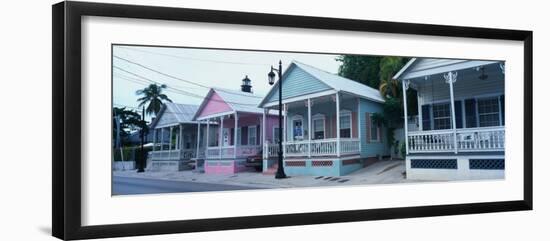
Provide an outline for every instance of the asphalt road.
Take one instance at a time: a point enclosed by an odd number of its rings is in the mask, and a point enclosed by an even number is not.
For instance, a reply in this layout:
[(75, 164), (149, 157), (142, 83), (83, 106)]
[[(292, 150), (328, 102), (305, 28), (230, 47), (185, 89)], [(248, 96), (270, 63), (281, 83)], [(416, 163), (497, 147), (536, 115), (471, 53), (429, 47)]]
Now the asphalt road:
[(141, 194), (171, 193), (188, 192), (222, 191), (235, 190), (243, 190), (256, 189), (258, 188), (250, 187), (231, 185), (203, 183), (179, 181), (161, 180), (154, 179), (138, 178), (114, 176), (112, 190), (114, 195)]

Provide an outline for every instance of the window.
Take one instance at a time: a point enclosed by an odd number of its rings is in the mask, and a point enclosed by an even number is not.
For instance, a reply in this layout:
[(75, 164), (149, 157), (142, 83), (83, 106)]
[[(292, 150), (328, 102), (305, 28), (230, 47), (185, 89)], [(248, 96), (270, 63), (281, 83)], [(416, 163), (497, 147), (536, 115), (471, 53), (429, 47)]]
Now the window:
[(351, 122), (351, 112), (349, 111), (344, 111), (344, 112), (340, 114), (340, 137), (347, 138), (351, 138), (352, 127)]
[(479, 126), (482, 127), (495, 126), (499, 126), (500, 124), (499, 100), (496, 96), (495, 98), (483, 99), (479, 99), (478, 102), (478, 110)]
[(257, 143), (257, 132), (256, 134), (257, 129), (256, 126), (248, 126), (248, 145), (256, 145)]
[(375, 122), (371, 114), (371, 118), (369, 118), (371, 123), (370, 124), (370, 140), (374, 142), (380, 141), (379, 129), (379, 125), (376, 123)]
[(441, 129), (450, 129), (451, 127), (450, 107), (450, 103), (445, 103), (443, 104), (434, 104), (432, 108), (433, 108), (434, 129), (436, 130)]
[(303, 128), (303, 119), (302, 117), (298, 115), (293, 118), (292, 124), (293, 136), (293, 140), (302, 140), (303, 138), (304, 131)]
[(325, 119), (323, 115), (317, 115), (313, 117), (314, 140), (315, 139), (324, 139), (325, 137)]

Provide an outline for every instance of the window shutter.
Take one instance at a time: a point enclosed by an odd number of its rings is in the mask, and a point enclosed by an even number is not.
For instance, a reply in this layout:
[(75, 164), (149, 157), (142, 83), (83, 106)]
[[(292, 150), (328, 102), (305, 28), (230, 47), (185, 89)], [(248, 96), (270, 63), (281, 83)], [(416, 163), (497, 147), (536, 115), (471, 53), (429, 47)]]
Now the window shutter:
[(247, 145), (248, 143), (248, 128), (246, 126), (242, 126), (244, 127), (241, 127), (241, 145)]
[(431, 120), (430, 111), (431, 105), (422, 105), (421, 109), (422, 113), (422, 129), (425, 130), (431, 130)]
[(366, 117), (365, 119), (366, 121), (366, 129), (365, 133), (367, 134), (367, 143), (370, 143), (371, 141), (371, 118), (370, 113), (365, 113)]
[(465, 100), (465, 106), (466, 124), (466, 128), (477, 127), (477, 122), (476, 107), (476, 103), (475, 99), (469, 99)]
[(459, 100), (454, 102), (455, 108), (455, 116), (456, 128), (463, 128), (463, 125), (462, 120), (463, 122), (462, 113), (462, 101)]
[(235, 140), (234, 135), (235, 135), (235, 131), (234, 128), (231, 128), (230, 131), (230, 138), (229, 143), (232, 143), (230, 144), (235, 145), (234, 140)]
[(502, 95), (500, 97), (500, 105), (501, 113), (502, 125), (505, 125), (505, 97), (506, 96)]
[(379, 137), (378, 135), (379, 139), (378, 137), (379, 142), (383, 142), (383, 132), (384, 126), (382, 125), (378, 125), (377, 130), (378, 128), (378, 133)]

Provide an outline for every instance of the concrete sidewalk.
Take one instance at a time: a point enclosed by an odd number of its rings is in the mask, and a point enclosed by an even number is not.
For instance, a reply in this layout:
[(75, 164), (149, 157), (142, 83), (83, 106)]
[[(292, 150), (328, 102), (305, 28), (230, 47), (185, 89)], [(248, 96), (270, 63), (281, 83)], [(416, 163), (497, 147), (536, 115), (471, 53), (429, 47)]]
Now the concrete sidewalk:
[(275, 179), (273, 175), (268, 175), (257, 172), (244, 172), (233, 174), (211, 174), (197, 173), (190, 171), (168, 172), (148, 172), (138, 173), (134, 171), (114, 171), (113, 175), (123, 177), (133, 177), (192, 182), (203, 183), (209, 183), (245, 186), (259, 188), (281, 188), (304, 187), (334, 186), (349, 185), (372, 184), (384, 184), (414, 182), (406, 179), (403, 174), (405, 170), (405, 161), (379, 161), (359, 170), (344, 176), (337, 177), (321, 176), (294, 176), (284, 179)]

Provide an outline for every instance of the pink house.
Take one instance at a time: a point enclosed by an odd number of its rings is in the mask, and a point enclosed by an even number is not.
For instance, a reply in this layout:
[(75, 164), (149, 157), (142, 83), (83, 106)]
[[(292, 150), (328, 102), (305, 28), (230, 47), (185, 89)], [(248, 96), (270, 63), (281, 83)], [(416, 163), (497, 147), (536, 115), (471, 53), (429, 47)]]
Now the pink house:
[(197, 136), (204, 136), (205, 140), (196, 139), (198, 143), (205, 142), (206, 144), (204, 168), (205, 173), (234, 173), (248, 169), (245, 165), (247, 157), (256, 156), (262, 157), (262, 142), (264, 135), (268, 135), (266, 139), (271, 139), (272, 132), (265, 133), (262, 128), (266, 127), (272, 129), (277, 120), (277, 116), (268, 113), (257, 106), (263, 98), (249, 92), (229, 90), (217, 88), (211, 88), (196, 113), (194, 120), (198, 121), (198, 126), (206, 125), (206, 134), (200, 135), (201, 128), (198, 128)]

